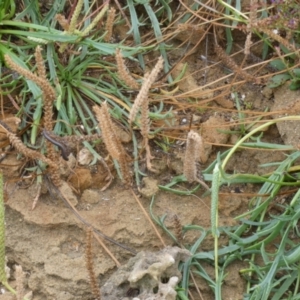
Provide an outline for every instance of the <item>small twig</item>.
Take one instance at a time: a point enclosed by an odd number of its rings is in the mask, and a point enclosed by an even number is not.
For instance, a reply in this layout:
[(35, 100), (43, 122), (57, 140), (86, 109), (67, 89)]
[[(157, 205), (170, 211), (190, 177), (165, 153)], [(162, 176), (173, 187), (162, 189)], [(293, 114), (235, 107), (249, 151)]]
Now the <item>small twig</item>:
[(200, 296), (201, 300), (204, 300), (202, 296), (202, 294), (198, 287), (192, 272), (190, 270), (190, 275), (194, 284), (195, 287), (197, 291), (199, 296)]
[(131, 28), (131, 25), (128, 18), (124, 12), (124, 10), (121, 6), (118, 0), (114, 0), (114, 1), (123, 17), (125, 21), (127, 26), (129, 27), (127, 28)]
[(104, 243), (94, 231), (93, 234), (94, 236), (102, 247), (107, 253), (115, 263), (117, 266), (118, 267), (122, 266), (121, 265), (120, 263), (116, 258), (106, 246)]
[(157, 236), (161, 242), (164, 247), (166, 247), (166, 245), (158, 231), (156, 227), (152, 221), (150, 217), (143, 206), (138, 198), (132, 189), (131, 190), (131, 191), (138, 204), (140, 207), (146, 218), (149, 222), (154, 230)]

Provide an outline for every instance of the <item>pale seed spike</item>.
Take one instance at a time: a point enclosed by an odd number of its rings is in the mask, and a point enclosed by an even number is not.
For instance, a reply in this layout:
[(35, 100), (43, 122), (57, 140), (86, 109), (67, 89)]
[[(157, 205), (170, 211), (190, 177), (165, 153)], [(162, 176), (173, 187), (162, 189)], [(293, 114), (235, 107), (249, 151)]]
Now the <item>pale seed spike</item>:
[(109, 114), (108, 107), (106, 102), (104, 102), (101, 108), (94, 106), (93, 109), (96, 114), (97, 119), (99, 123), (102, 133), (102, 137), (108, 152), (114, 159), (118, 160), (123, 179), (123, 182), (127, 185), (131, 185), (131, 180), (130, 173), (128, 168), (125, 151), (122, 145), (115, 132), (115, 126), (112, 121)]
[(70, 30), (69, 29), (69, 24), (67, 19), (61, 14), (56, 14), (55, 18), (63, 29), (66, 31)]
[(41, 51), (42, 51), (41, 47), (39, 46), (36, 47), (35, 56), (36, 62), (38, 74), (38, 76), (45, 80), (47, 80), (46, 75), (46, 71), (45, 67), (44, 62)]
[(68, 33), (72, 33), (76, 30), (75, 29), (79, 15), (80, 15), (84, 1), (85, 0), (78, 0), (76, 7), (74, 11), (71, 19), (69, 28)]
[(145, 75), (143, 83), (141, 88), (130, 111), (129, 118), (129, 124), (132, 124), (136, 116), (138, 110), (143, 102), (144, 101), (148, 98), (148, 94), (152, 84), (154, 83), (160, 71), (162, 70), (164, 61), (162, 57), (159, 57), (159, 58), (154, 68), (148, 76)]
[(102, 9), (91, 23), (91, 24), (86, 27), (82, 32), (82, 36), (84, 36), (88, 35), (93, 28), (97, 25), (108, 9), (109, 7), (108, 3), (105, 3)]
[(146, 165), (148, 170), (155, 173), (157, 172), (152, 166), (151, 161), (154, 157), (151, 154), (149, 143), (149, 139), (148, 136), (150, 128), (149, 109), (149, 100), (148, 98), (142, 103), (141, 108), (141, 117), (140, 124), (141, 134), (142, 134), (146, 152)]
[(56, 95), (55, 91), (51, 86), (48, 81), (41, 78), (30, 71), (23, 68), (17, 64), (11, 59), (9, 55), (5, 54), (7, 55), (4, 55), (7, 65), (13, 70), (17, 72), (27, 78), (35, 82), (43, 91), (43, 92), (47, 98), (54, 101), (56, 97)]
[(187, 139), (187, 144), (185, 152), (184, 163), (184, 168), (183, 173), (188, 181), (188, 182), (192, 182), (197, 181), (197, 164), (196, 164), (199, 160), (199, 152), (201, 147), (202, 141), (202, 139), (200, 135), (194, 131), (190, 131), (188, 134)]
[(107, 150), (111, 156), (115, 159), (119, 159), (121, 153), (119, 147), (118, 149), (119, 144), (116, 140), (109, 115), (107, 105), (106, 103), (103, 103), (100, 109), (98, 106), (94, 106), (93, 109), (95, 113), (101, 129), (103, 140), (107, 149)]
[(112, 36), (113, 27), (115, 18), (116, 12), (115, 8), (112, 7), (108, 12), (107, 19), (105, 27), (107, 33), (104, 39), (107, 42), (109, 42)]
[(133, 89), (138, 89), (139, 87), (138, 83), (134, 80), (128, 71), (126, 66), (122, 55), (120, 49), (116, 49), (116, 56), (115, 54), (117, 64), (118, 72), (119, 77), (124, 81), (127, 86)]

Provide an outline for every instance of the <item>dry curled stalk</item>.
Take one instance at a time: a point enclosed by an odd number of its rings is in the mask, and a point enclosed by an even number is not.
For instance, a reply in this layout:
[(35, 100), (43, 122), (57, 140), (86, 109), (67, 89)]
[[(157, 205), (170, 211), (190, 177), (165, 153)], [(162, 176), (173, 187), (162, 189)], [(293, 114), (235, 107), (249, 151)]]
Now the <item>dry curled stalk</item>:
[(203, 151), (203, 142), (201, 136), (197, 133), (195, 131), (191, 130), (188, 134), (187, 139), (187, 144), (185, 152), (183, 173), (189, 183), (196, 182), (194, 181), (199, 182), (202, 186), (209, 190), (209, 188), (203, 181), (198, 178), (198, 174), (199, 170), (198, 168), (199, 164), (199, 161), (201, 154), (199, 155), (200, 152)]
[[(41, 48), (38, 46), (36, 49), (35, 53), (38, 75), (35, 74), (28, 70), (23, 68), (17, 64), (7, 55), (5, 55), (5, 60), (8, 66), (13, 70), (36, 83), (40, 87), (42, 91), (43, 105), (44, 114), (43, 116), (44, 126), (47, 131), (52, 131), (53, 109), (53, 103), (56, 98), (56, 93), (54, 89), (50, 84), (46, 77), (46, 73), (44, 63), (41, 52)], [(48, 161), (51, 177), (55, 185), (60, 186), (61, 184), (60, 176), (58, 170), (57, 164), (51, 163), (57, 161), (57, 155), (53, 145), (50, 142), (46, 141), (47, 156), (49, 157)], [(26, 156), (30, 158), (38, 158), (42, 157), (44, 162), (45, 162), (44, 156), (40, 156), (36, 155), (33, 157), (29, 155), (31, 150), (26, 148), (23, 144), (16, 141), (15, 137), (11, 136), (10, 139), (12, 143), (12, 141), (16, 144), (16, 148), (19, 150), (17, 147), (23, 147), (22, 152)]]
[(109, 42), (112, 36), (113, 27), (115, 18), (116, 12), (115, 8), (112, 7), (108, 12), (105, 28), (107, 33), (106, 34), (104, 38), (105, 41), (108, 42)]
[(38, 45), (35, 55), (37, 59), (37, 64), (39, 73), (42, 72), (39, 76), (35, 74), (30, 71), (23, 68), (17, 64), (6, 54), (5, 56), (5, 60), (8, 66), (13, 70), (17, 72), (27, 78), (33, 81), (41, 88), (44, 104), (44, 124), (46, 130), (52, 130), (53, 105), (53, 101), (56, 99), (56, 95), (55, 91), (48, 81), (45, 77), (44, 64), (41, 55), (41, 49)]
[(13, 146), (14, 148), (18, 150), (18, 152), (23, 153), (25, 157), (29, 158), (30, 159), (38, 159), (44, 162), (50, 166), (50, 167), (57, 168), (57, 164), (52, 161), (39, 152), (28, 148), (26, 147), (17, 135), (8, 131), (6, 132), (7, 136), (10, 142)]
[(111, 156), (119, 162), (119, 164), (123, 179), (123, 181), (126, 185), (130, 185), (131, 183), (130, 173), (127, 164), (126, 153), (116, 133), (115, 125), (112, 121), (109, 114), (108, 107), (106, 102), (104, 102), (101, 107), (95, 106), (93, 108), (100, 126), (102, 133), (102, 137), (105, 144), (107, 150)]
[(92, 229), (89, 227), (87, 231), (86, 238), (86, 247), (85, 251), (86, 267), (87, 269), (90, 282), (90, 287), (91, 285), (92, 292), (96, 300), (100, 300), (101, 298), (100, 290), (98, 285), (94, 269), (94, 266), (92, 254)]
[[(24, 154), (27, 158), (32, 159), (38, 159), (49, 165), (50, 170), (52, 170), (51, 177), (53, 181), (53, 183), (57, 185), (58, 187), (61, 183), (61, 180), (59, 175), (58, 166), (58, 165), (48, 158), (39, 152), (28, 148), (24, 145), (17, 135), (7, 130), (6, 134), (10, 142), (17, 151)], [(39, 183), (37, 194), (33, 201), (32, 205), (32, 209), (33, 211), (35, 207), (40, 196), (41, 189), (41, 185)], [(5, 128), (1, 124), (2, 128)]]
[(138, 89), (139, 87), (139, 85), (138, 84), (130, 74), (127, 69), (125, 62), (121, 53), (120, 49), (116, 49), (116, 53), (115, 55), (117, 64), (118, 74), (121, 80), (122, 79), (124, 81), (127, 86), (133, 89)]

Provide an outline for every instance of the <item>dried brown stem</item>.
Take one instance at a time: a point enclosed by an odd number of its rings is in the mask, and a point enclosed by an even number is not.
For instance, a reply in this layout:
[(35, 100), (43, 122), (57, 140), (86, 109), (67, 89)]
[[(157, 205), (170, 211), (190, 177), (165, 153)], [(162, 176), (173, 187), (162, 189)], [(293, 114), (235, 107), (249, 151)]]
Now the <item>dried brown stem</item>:
[(189, 272), (192, 279), (194, 285), (197, 291), (200, 298), (200, 300), (204, 300), (201, 292), (195, 279), (192, 271)]
[(92, 230), (90, 227), (87, 229), (86, 236), (86, 247), (85, 251), (86, 267), (87, 269), (91, 287), (93, 295), (94, 295), (95, 299), (100, 300), (101, 298), (100, 290), (98, 285), (94, 269), (94, 266), (92, 252)]
[(114, 0), (114, 1), (117, 6), (119, 10), (122, 15), (123, 19), (124, 19), (129, 30), (131, 27), (131, 25), (129, 20), (127, 16), (124, 11), (123, 6), (122, 8), (118, 0)]
[(94, 236), (102, 247), (115, 263), (118, 268), (119, 266), (120, 268), (121, 264), (108, 248), (106, 246), (99, 236), (93, 232), (93, 234)]
[[(84, 219), (78, 211), (70, 201), (63, 190), (59, 186), (58, 188), (56, 187), (62, 199), (68, 207), (70, 207), (72, 211), (79, 220), (83, 223), (89, 227), (93, 228), (94, 233), (98, 235), (108, 241), (124, 249), (134, 255), (136, 255), (136, 251), (135, 251), (124, 245), (119, 243), (113, 239), (107, 236), (102, 232), (98, 230), (92, 225)], [(103, 247), (105, 251), (108, 249), (105, 247)], [(107, 252), (110, 256), (111, 256), (110, 252)]]

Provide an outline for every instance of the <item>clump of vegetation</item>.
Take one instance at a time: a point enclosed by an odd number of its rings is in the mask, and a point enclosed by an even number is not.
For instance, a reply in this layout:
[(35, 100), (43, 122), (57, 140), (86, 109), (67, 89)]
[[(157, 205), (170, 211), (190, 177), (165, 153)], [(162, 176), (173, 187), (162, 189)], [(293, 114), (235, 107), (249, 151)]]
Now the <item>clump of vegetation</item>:
[[(282, 212), (277, 217), (268, 212), (271, 203), (284, 187), (298, 188), (298, 165), (294, 166), (292, 176), (291, 169), (299, 157), (299, 150), (289, 154), (284, 161), (276, 163), (276, 171), (262, 176), (254, 174), (226, 174), (227, 162), (238, 149), (245, 146), (258, 149), (287, 150), (285, 146), (261, 142), (260, 130), (278, 122), (299, 118), (287, 117), (259, 124), (260, 118), (247, 119), (239, 104), (236, 90), (246, 82), (256, 86), (268, 83), (272, 89), (290, 80), (290, 89), (298, 89), (300, 80), (299, 63), (299, 4), (293, 1), (272, 1), (268, 3), (252, 0), (249, 7), (242, 9), (242, 1), (216, 1), (196, 2), (190, 5), (183, 1), (178, 11), (170, 1), (160, 0), (155, 3), (128, 0), (123, 8), (117, 0), (114, 6), (106, 2), (102, 5), (83, 0), (69, 6), (66, 1), (54, 0), (51, 9), (24, 0), (25, 11), (18, 11), (13, 1), (0, 3), (0, 59), (2, 75), (0, 81), (1, 94), (14, 108), (14, 112), (21, 120), (22, 138), (5, 124), (5, 112), (2, 106), (2, 128), (11, 144), (28, 159), (34, 161), (38, 185), (43, 180), (42, 173), (49, 172), (52, 182), (59, 191), (62, 181), (59, 171), (57, 145), (63, 159), (68, 160), (68, 144), (72, 141), (83, 143), (93, 155), (92, 165), (99, 161), (105, 163), (97, 149), (99, 143), (104, 145), (125, 185), (130, 188), (134, 183), (140, 189), (142, 176), (158, 172), (153, 165), (152, 139), (171, 155), (176, 139), (187, 140), (183, 173), (159, 188), (172, 193), (191, 195), (204, 186), (206, 194), (211, 194), (211, 228), (207, 229), (197, 225), (181, 225), (180, 220), (175, 217), (175, 234), (164, 225), (165, 216), (157, 217), (151, 212), (153, 218), (179, 246), (189, 249), (192, 254), (191, 258), (180, 266), (184, 277), (178, 286), (178, 299), (187, 299), (191, 283), (195, 275), (205, 279), (217, 299), (222, 299), (222, 286), (228, 265), (238, 260), (248, 261), (249, 267), (239, 272), (247, 282), (244, 299), (298, 299), (300, 247), (291, 238), (292, 233), (298, 236), (299, 194), (294, 192), (289, 202), (281, 206)], [(232, 102), (226, 110), (237, 112), (238, 138), (236, 144), (222, 153), (201, 172), (199, 167), (204, 143), (197, 124), (193, 123), (193, 115), (210, 108), (208, 104), (235, 94), (236, 111)], [(261, 183), (261, 189), (251, 202), (248, 211), (236, 218), (240, 223), (234, 227), (218, 227), (218, 196), (221, 185), (235, 183)], [(209, 66), (208, 51), (203, 55), (206, 65), (199, 73), (222, 63), (227, 73), (212, 81), (184, 92), (185, 68), (174, 77), (173, 69), (188, 57), (204, 40), (207, 45), (214, 45), (217, 62)], [(243, 31), (245, 41), (241, 62), (237, 61), (234, 52), (234, 30)], [(187, 49), (176, 62), (170, 60), (174, 38), (183, 33), (187, 35), (179, 47)], [(100, 297), (91, 260), (91, 229), (88, 234), (88, 268), (95, 297)], [(130, 156), (117, 135), (117, 126), (124, 128), (131, 137)], [(193, 245), (185, 245), (182, 235), (189, 230), (198, 230), (200, 235)], [(214, 250), (200, 252), (199, 247), (211, 234), (214, 240)], [(127, 26), (128, 34), (120, 40), (114, 29), (118, 26)], [(180, 114), (191, 115), (190, 125), (181, 126), (178, 121)], [(269, 65), (277, 71), (263, 76), (259, 70)], [(252, 53), (252, 45), (261, 45), (261, 59)], [(227, 238), (229, 244), (219, 249), (219, 239), (221, 235)], [(215, 274), (211, 277), (204, 264), (214, 265)], [(108, 175), (106, 189), (112, 183), (113, 176), (107, 166)], [(179, 185), (187, 182), (198, 185), (184, 190)], [(2, 247), (0, 273), (4, 268), (4, 251)], [(279, 242), (273, 245), (273, 253), (266, 249), (280, 236)], [(3, 271), (0, 280), (7, 285)], [(164, 145), (161, 141), (172, 141), (172, 145)], [(0, 219), (3, 225), (4, 216), (2, 212)], [(192, 42), (193, 33), (198, 38)], [(257, 257), (263, 262), (257, 265)], [(150, 208), (154, 205), (154, 196)]]

